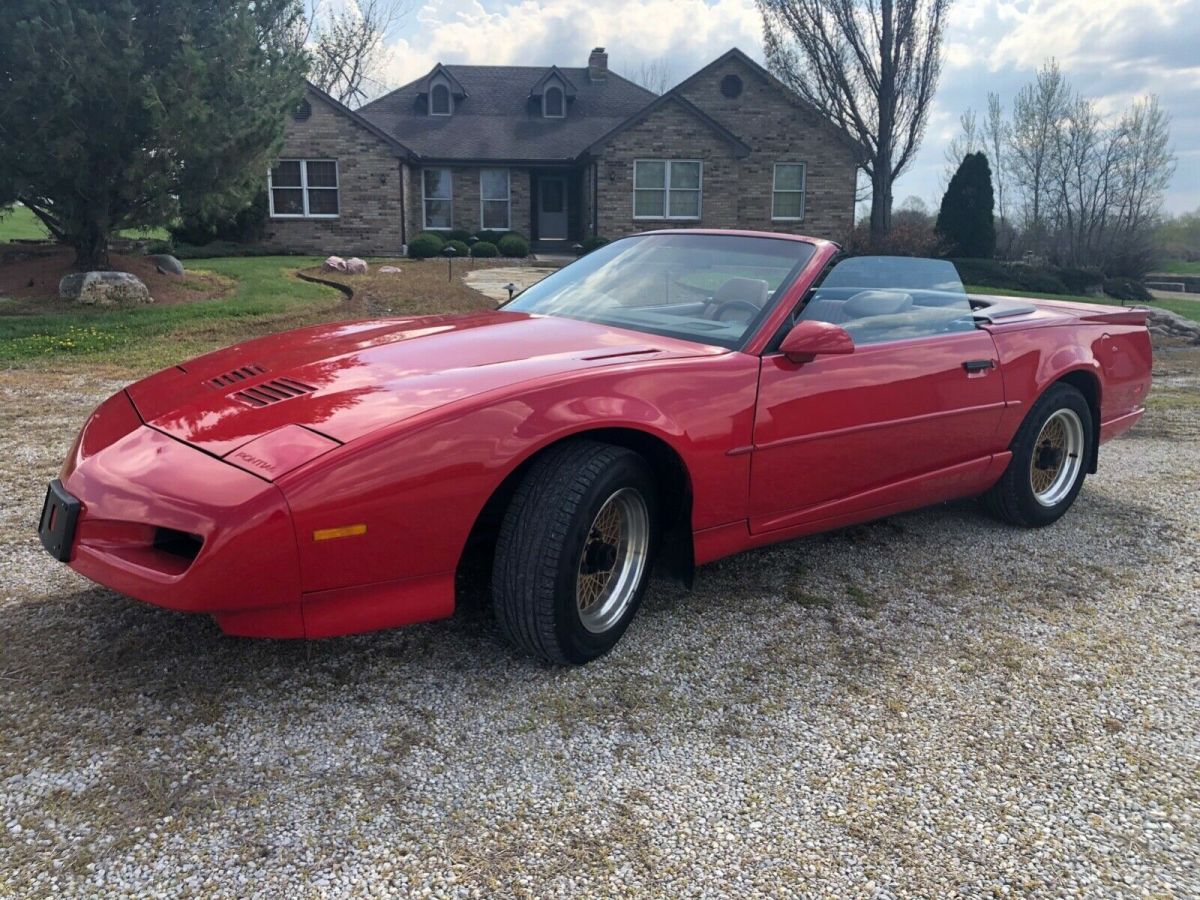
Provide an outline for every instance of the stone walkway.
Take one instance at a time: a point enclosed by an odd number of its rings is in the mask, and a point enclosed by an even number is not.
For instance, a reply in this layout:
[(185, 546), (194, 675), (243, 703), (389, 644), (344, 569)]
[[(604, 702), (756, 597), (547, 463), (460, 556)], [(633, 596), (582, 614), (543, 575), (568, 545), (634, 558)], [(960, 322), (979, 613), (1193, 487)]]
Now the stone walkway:
[(467, 286), (494, 300), (501, 301), (509, 299), (506, 284), (513, 283), (521, 291), (557, 270), (557, 266), (514, 266), (508, 267), (479, 269), (468, 272), (464, 277), (464, 281)]

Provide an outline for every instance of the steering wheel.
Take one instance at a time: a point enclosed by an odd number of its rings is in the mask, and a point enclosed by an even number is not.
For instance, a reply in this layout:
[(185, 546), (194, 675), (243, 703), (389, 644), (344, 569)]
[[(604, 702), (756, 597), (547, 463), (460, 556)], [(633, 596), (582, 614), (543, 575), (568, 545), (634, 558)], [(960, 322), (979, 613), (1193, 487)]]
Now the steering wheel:
[[(749, 324), (761, 311), (758, 306), (750, 301), (736, 298), (720, 301), (716, 301), (716, 305), (711, 317), (714, 321), (741, 321)], [(724, 314), (727, 311), (744, 310), (749, 312), (749, 317), (744, 319), (735, 318), (727, 319)]]

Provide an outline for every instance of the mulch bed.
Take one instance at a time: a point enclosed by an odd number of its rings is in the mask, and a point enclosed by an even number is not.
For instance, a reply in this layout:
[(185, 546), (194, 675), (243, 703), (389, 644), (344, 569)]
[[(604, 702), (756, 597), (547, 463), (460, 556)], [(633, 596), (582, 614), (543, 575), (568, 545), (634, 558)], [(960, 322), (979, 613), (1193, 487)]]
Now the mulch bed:
[[(463, 276), (473, 269), (521, 264), (511, 259), (483, 260), (454, 260), (452, 277), (448, 277), (446, 260), (396, 259), (392, 260), (372, 260), (369, 274), (357, 275), (325, 270), (319, 266), (301, 270), (301, 275), (349, 289), (353, 294), (347, 302), (357, 311), (369, 316), (400, 316), (466, 312), (494, 307), (496, 303), (463, 283)], [(401, 269), (400, 273), (379, 273), (379, 267), (390, 264)]]
[[(74, 271), (72, 249), (58, 246), (25, 246), (14, 244), (0, 247), (0, 296), (25, 302), (3, 312), (27, 314), (45, 309), (49, 306), (74, 306), (72, 302), (59, 299), (58, 284), (62, 277)], [(154, 264), (148, 257), (110, 254), (110, 263), (113, 270), (131, 273), (145, 283), (156, 305), (171, 305), (221, 297), (231, 292), (235, 286), (232, 281), (210, 272), (189, 271), (182, 277), (157, 272)]]

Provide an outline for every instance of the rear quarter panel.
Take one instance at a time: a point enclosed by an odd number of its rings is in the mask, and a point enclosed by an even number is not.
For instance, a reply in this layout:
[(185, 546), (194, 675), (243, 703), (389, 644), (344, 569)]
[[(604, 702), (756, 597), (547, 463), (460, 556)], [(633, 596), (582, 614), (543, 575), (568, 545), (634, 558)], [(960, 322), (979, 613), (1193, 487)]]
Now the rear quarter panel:
[(998, 326), (991, 329), (998, 352), (1004, 381), (1006, 406), (1000, 433), (1006, 443), (1011, 441), (1033, 403), (1052, 384), (1071, 372), (1085, 372), (1095, 379), (1098, 388), (1101, 426), (1139, 411), (1144, 404), (1150, 385), (1152, 358), (1148, 332), (1143, 325), (1073, 321), (1030, 328)]

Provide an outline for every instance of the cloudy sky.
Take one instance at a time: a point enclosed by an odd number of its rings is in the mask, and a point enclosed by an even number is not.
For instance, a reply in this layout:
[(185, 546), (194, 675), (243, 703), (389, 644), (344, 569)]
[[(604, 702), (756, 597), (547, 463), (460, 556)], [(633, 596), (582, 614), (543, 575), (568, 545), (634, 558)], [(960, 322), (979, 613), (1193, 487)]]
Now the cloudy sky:
[[(998, 92), (1007, 107), (1016, 92), (1048, 57), (1055, 56), (1076, 87), (1099, 101), (1103, 109), (1116, 113), (1135, 96), (1155, 92), (1173, 118), (1172, 136), (1179, 163), (1166, 207), (1175, 213), (1200, 207), (1200, 0), (956, 0), (946, 35), (946, 61), (921, 155), (896, 186), (897, 202), (914, 193), (933, 206), (939, 198), (944, 146), (959, 130), (958, 117), (968, 107), (984, 110), (988, 90)], [(646, 63), (665, 58), (676, 82), (734, 45), (761, 61), (761, 25), (753, 0), (436, 0), (413, 0), (414, 6), (390, 37), (386, 81), (394, 87), (427, 72), (435, 62), (488, 64), (583, 65), (592, 46), (607, 46), (612, 70), (630, 74)]]

